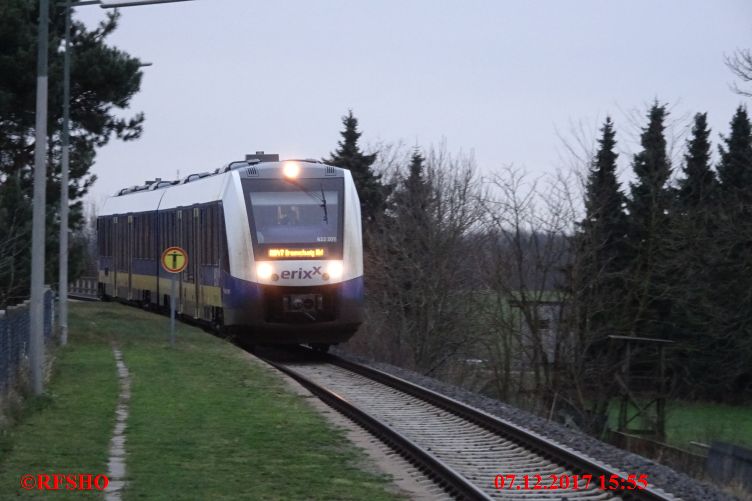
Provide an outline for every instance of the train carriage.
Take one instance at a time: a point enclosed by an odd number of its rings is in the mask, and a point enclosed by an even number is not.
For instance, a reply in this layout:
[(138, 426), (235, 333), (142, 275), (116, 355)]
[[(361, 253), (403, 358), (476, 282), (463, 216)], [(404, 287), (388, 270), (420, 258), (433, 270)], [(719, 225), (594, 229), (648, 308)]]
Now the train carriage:
[(177, 277), (177, 312), (182, 316), (243, 337), (250, 342), (278, 344), (299, 343), (326, 346), (348, 340), (362, 322), (363, 292), (362, 238), (359, 200), (349, 171), (310, 160), (279, 161), (278, 157), (260, 152), (210, 173), (194, 174), (178, 182), (157, 181), (122, 190), (108, 199), (97, 221), (99, 260), (99, 289), (101, 296), (166, 309), (170, 303), (170, 276), (160, 265), (161, 252), (169, 246), (183, 247), (188, 255), (188, 265)]

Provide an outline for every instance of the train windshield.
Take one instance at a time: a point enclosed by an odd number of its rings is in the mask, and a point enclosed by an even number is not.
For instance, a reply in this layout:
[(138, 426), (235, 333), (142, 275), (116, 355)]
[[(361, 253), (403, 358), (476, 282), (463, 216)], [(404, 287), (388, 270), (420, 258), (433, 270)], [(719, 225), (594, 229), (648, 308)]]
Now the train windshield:
[(252, 232), (257, 253), (268, 258), (304, 259), (309, 258), (325, 259), (338, 257), (341, 251), (341, 229), (342, 183), (341, 179), (298, 179), (294, 181), (261, 179), (248, 183), (247, 195), (250, 209)]

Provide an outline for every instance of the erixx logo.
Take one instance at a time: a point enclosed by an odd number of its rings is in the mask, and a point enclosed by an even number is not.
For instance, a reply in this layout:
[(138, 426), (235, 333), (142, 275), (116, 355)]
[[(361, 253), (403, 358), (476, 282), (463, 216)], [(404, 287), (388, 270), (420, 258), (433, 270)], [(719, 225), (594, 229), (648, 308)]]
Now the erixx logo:
[(305, 270), (301, 268), (297, 270), (285, 270), (280, 272), (280, 278), (285, 279), (311, 279), (317, 275), (322, 276), (321, 266), (313, 266), (311, 270)]

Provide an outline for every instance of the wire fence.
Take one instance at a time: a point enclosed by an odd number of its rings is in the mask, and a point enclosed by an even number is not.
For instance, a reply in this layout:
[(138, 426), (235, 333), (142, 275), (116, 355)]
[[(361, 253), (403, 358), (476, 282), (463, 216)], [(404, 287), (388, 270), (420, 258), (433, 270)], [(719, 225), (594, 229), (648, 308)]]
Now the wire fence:
[[(30, 310), (30, 301), (28, 300), (20, 304), (9, 307), (5, 310), (0, 310), (0, 396), (5, 395), (19, 380), (22, 376), (22, 370), (28, 369), (31, 315)], [(55, 310), (54, 292), (47, 286), (44, 293), (44, 336), (45, 344), (49, 342), (52, 336)]]

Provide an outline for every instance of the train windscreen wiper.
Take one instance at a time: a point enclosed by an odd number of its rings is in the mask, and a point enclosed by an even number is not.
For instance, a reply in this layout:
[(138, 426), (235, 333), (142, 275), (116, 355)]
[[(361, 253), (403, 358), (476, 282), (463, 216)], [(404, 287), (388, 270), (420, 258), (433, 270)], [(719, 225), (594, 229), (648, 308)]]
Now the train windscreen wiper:
[(324, 191), (323, 187), (323, 183), (321, 186), (321, 202), (322, 202), (320, 206), (322, 207), (324, 213), (324, 217), (323, 219), (324, 223), (328, 224), (328, 218), (327, 205)]
[(323, 217), (323, 222), (328, 224), (328, 215), (327, 204), (323, 186), (323, 184), (320, 185), (321, 193), (320, 197), (316, 193), (309, 191), (299, 183), (294, 180), (290, 179), (286, 179), (286, 181), (291, 183), (298, 187), (302, 191), (317, 202), (319, 202), (319, 206), (323, 209), (324, 216)]

